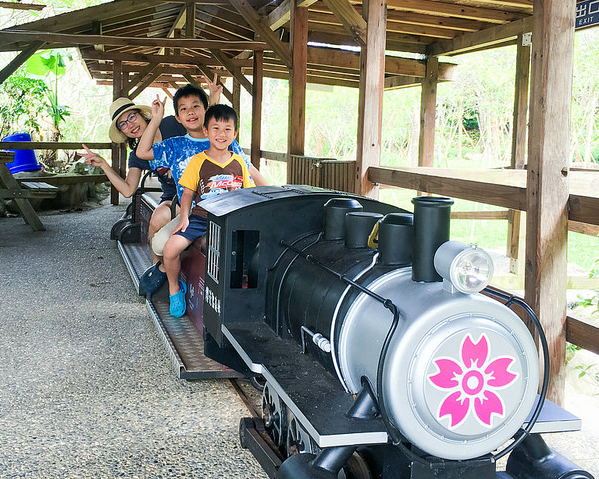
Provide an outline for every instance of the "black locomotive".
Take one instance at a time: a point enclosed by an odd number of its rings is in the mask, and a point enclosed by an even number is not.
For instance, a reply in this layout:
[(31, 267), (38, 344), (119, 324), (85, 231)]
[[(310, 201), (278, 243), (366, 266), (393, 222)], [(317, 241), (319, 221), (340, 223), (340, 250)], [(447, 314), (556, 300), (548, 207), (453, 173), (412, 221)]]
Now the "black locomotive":
[[(157, 293), (147, 301), (161, 331), (166, 331), (165, 344), (176, 343), (179, 330), (203, 332), (204, 355), (215, 360), (219, 370), (210, 377), (228, 377), (240, 373), (264, 377), (261, 419), (243, 418), (240, 429), (241, 443), (252, 451), (270, 477), (278, 479), (573, 479), (593, 477), (547, 446), (539, 433), (579, 429), (580, 420), (545, 399), (549, 357), (544, 336), (534, 312), (522, 301), (487, 287), (494, 270), (490, 256), (479, 247), (449, 241), (450, 198), (414, 197), (412, 213), (365, 197), (305, 186), (245, 188), (202, 202), (209, 215), (205, 255), (194, 246), (184, 255), (182, 276), (188, 282), (188, 318), (169, 319), (166, 292)], [(147, 249), (145, 228), (152, 202), (144, 196), (134, 208), (133, 220), (122, 220), (112, 231), (129, 257), (141, 256), (127, 241), (138, 241)], [(511, 306), (519, 306), (536, 326), (543, 352), (545, 377), (540, 378), (539, 354), (533, 337)], [(497, 459), (509, 455), (505, 472), (497, 470)], [(175, 360), (195, 341), (185, 341)]]
[[(556, 421), (550, 416), (566, 412), (544, 401), (546, 377), (537, 396), (540, 379), (537, 346), (521, 319), (508, 306), (519, 301), (487, 288), (493, 268), (490, 256), (479, 248), (449, 241), (450, 198), (417, 197), (413, 214), (367, 198), (308, 187), (285, 186), (239, 190), (207, 202), (208, 227), (203, 319), (209, 349), (234, 350), (251, 371), (264, 377), (263, 409), (264, 431), (284, 461), (276, 472), (249, 421), (242, 423), (242, 438), (272, 475), (279, 479), (361, 478), (586, 478), (593, 477), (547, 447), (534, 427), (544, 423), (546, 432)], [(496, 472), (496, 459), (510, 453), (506, 471)], [(539, 323), (531, 309), (520, 303), (533, 322)], [(542, 345), (547, 346), (539, 326)]]

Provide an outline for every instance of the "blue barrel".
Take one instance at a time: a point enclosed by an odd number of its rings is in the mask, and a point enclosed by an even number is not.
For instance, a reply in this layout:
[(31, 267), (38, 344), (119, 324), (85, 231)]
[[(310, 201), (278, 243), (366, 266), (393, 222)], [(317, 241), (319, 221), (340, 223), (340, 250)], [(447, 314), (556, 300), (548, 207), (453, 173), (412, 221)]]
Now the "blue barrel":
[[(34, 150), (7, 150), (15, 152), (15, 154), (13, 162), (7, 164), (8, 167), (12, 174), (24, 171), (34, 171), (39, 170), (43, 167), (38, 162)], [(9, 135), (2, 139), (2, 141), (14, 141), (31, 142), (32, 140), (30, 134), (26, 133), (19, 133), (17, 134)]]

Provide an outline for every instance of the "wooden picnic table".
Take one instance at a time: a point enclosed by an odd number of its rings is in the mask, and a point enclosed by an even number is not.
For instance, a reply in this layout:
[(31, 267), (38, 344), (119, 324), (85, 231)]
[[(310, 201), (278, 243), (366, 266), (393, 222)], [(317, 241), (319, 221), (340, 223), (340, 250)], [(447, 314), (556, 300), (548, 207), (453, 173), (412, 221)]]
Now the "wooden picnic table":
[(57, 187), (41, 182), (24, 182), (20, 184), (13, 176), (8, 168), (7, 163), (14, 161), (14, 152), (4, 151), (0, 151), (0, 199), (7, 198), (14, 200), (25, 222), (31, 226), (34, 231), (44, 231), (45, 229), (40, 219), (29, 200), (33, 198), (51, 198), (55, 197), (58, 191)]

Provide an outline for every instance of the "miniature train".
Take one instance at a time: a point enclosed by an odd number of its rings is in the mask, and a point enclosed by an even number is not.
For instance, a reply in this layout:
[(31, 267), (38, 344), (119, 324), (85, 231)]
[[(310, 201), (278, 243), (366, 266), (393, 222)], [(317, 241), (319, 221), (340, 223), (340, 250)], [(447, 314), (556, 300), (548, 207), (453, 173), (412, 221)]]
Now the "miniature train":
[[(365, 197), (304, 186), (283, 186), (239, 190), (205, 201), (208, 223), (206, 256), (194, 249), (183, 262), (188, 288), (189, 317), (204, 333), (205, 354), (230, 367), (265, 377), (261, 421), (243, 419), (240, 430), (242, 444), (250, 449), (269, 475), (278, 479), (352, 478), (357, 479), (472, 479), (500, 478), (570, 479), (594, 477), (547, 447), (538, 431), (548, 432), (560, 421), (550, 417), (567, 413), (545, 400), (548, 365), (546, 342), (535, 314), (522, 302), (487, 287), (494, 268), (490, 257), (483, 249), (449, 240), (450, 198), (415, 197), (413, 213)], [(540, 378), (539, 354), (531, 333), (510, 305), (519, 304), (537, 327), (544, 352), (544, 378)], [(497, 471), (496, 459), (509, 454), (506, 471)], [(191, 272), (200, 263), (203, 275)]]

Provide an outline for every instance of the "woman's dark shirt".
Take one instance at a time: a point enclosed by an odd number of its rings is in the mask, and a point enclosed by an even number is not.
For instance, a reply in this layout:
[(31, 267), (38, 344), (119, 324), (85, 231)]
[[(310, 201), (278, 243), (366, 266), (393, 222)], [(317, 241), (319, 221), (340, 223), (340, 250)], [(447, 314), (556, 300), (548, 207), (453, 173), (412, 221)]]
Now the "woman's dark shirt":
[[(162, 191), (161, 201), (171, 200), (176, 194), (176, 185), (168, 168), (158, 168), (157, 172)], [(163, 140), (168, 138), (185, 135), (187, 130), (178, 122), (174, 116), (166, 116), (160, 123), (159, 128)], [(148, 161), (137, 158), (135, 149), (129, 153), (128, 164), (129, 168), (134, 167), (143, 170), (149, 170), (150, 166)]]

